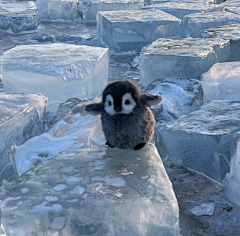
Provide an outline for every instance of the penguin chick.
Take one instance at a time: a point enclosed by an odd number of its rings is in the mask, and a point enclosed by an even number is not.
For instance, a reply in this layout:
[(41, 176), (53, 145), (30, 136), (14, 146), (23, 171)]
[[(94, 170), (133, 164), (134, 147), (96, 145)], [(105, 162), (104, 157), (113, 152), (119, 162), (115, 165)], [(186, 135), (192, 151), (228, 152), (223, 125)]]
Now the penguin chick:
[(137, 150), (143, 147), (148, 142), (152, 140), (154, 133), (155, 119), (150, 107), (160, 104), (162, 100), (162, 96), (143, 93), (141, 94), (133, 83), (127, 80), (123, 80), (119, 81), (115, 81), (107, 85), (107, 86), (103, 92), (101, 103), (95, 103), (87, 105), (84, 110), (93, 115), (101, 114), (101, 119), (103, 131), (107, 140), (106, 144), (111, 147), (116, 147), (124, 149), (132, 149)]

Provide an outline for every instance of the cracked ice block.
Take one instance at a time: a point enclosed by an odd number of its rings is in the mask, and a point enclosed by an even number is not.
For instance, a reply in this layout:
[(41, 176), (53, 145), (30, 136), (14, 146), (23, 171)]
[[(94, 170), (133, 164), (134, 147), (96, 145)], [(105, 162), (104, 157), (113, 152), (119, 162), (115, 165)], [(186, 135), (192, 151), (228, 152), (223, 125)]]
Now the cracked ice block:
[(164, 98), (162, 104), (153, 107), (152, 110), (154, 113), (156, 121), (166, 122), (170, 122), (175, 120), (182, 116), (199, 109), (202, 103), (202, 85), (201, 81), (193, 79), (166, 78), (162, 80), (158, 80), (149, 85), (146, 93), (159, 94)]
[(154, 42), (141, 54), (139, 59), (140, 71), (140, 81), (143, 87), (145, 88), (154, 81), (158, 79), (171, 78), (189, 78), (200, 79), (200, 76), (210, 68), (214, 64), (218, 62), (222, 62), (227, 61), (229, 54), (230, 48), (228, 40), (218, 39), (204, 39), (186, 38), (181, 39), (159, 39)]
[[(240, 102), (234, 101), (219, 100), (207, 103), (198, 110), (186, 115), (171, 123), (163, 125), (159, 124), (157, 125), (157, 129), (161, 138), (159, 145), (165, 147), (167, 156), (174, 162), (201, 172), (216, 180), (221, 182), (225, 175), (229, 170), (230, 148), (234, 134), (240, 130)], [(162, 154), (162, 150), (158, 149), (162, 158), (167, 157)]]
[(3, 82), (4, 91), (12, 93), (41, 93), (49, 98), (49, 108), (51, 112), (56, 112), (59, 105), (72, 97), (90, 99), (94, 98), (102, 93), (103, 90), (107, 83), (109, 58), (108, 55), (108, 49), (104, 48), (96, 47), (67, 44), (53, 43), (55, 44), (35, 45), (26, 45), (18, 46), (5, 52), (1, 59), (2, 68), (1, 72), (3, 76), (2, 80)]
[[(26, 142), (20, 146), (14, 146), (12, 149), (11, 158), (15, 171), (19, 177), (39, 163), (49, 160), (55, 157), (58, 153), (69, 150), (74, 150), (84, 148), (91, 148), (95, 147), (104, 146), (106, 140), (102, 130), (100, 116), (89, 116), (85, 110), (85, 106), (90, 102), (81, 102), (72, 108), (69, 113), (56, 123), (49, 131), (31, 139)], [(68, 105), (67, 101), (65, 104)]]
[(56, 20), (60, 19), (69, 20), (73, 20), (81, 16), (80, 9), (79, 0), (37, 0), (36, 3), (38, 9), (39, 15), (39, 19), (47, 19)]
[(171, 15), (159, 10), (154, 10), (150, 11), (144, 10), (129, 10), (127, 11), (115, 11), (99, 12), (97, 16), (97, 26), (99, 35), (115, 52), (130, 51), (140, 51), (142, 47), (152, 42), (158, 38), (163, 38), (176, 36), (180, 36), (183, 34), (181, 26), (181, 20)]
[(234, 139), (232, 145), (231, 153), (230, 166), (230, 172), (228, 173), (227, 174), (223, 182), (226, 187), (225, 190), (225, 194), (227, 199), (235, 204), (239, 207), (240, 207), (240, 134), (239, 132), (235, 134)]
[[(157, 236), (161, 235), (175, 236), (179, 235), (178, 204), (168, 177), (156, 148), (153, 144), (148, 144), (138, 151), (106, 148), (76, 150), (61, 153), (56, 158), (40, 164), (33, 170), (24, 175), (15, 182), (4, 184), (5, 190), (0, 192), (1, 223), (8, 236), (13, 236), (37, 235), (44, 227), (44, 232), (48, 235), (59, 234), (66, 231), (68, 236), (84, 235), (113, 236)], [(16, 222), (22, 222), (12, 224), (12, 219)]]
[(216, 12), (196, 13), (185, 16), (183, 20), (184, 22), (185, 28), (185, 32), (187, 37), (198, 37), (201, 35), (201, 31), (205, 29), (207, 29), (220, 26), (234, 24), (240, 23), (240, 15), (238, 15), (228, 12), (223, 12)]
[(139, 10), (143, 5), (143, 1), (141, 0), (133, 0), (135, 1), (127, 0), (94, 0), (89, 2), (86, 12), (84, 14), (86, 20), (96, 20), (97, 12), (100, 11), (109, 11), (128, 10)]
[(209, 12), (218, 11), (222, 11), (224, 6), (223, 5), (211, 4), (207, 4), (202, 2), (198, 2), (194, 1), (196, 2), (186, 2), (188, 3), (182, 2), (168, 2), (160, 4), (149, 5), (142, 8), (141, 9), (149, 10), (150, 9), (158, 9), (175, 16), (178, 18), (183, 19), (185, 15), (191, 14), (194, 13)]
[(240, 101), (240, 62), (227, 62), (225, 63), (220, 63), (214, 64), (208, 72), (203, 75), (202, 80), (202, 85), (204, 94), (203, 101), (205, 103), (209, 101), (216, 100), (225, 100)]
[(35, 136), (39, 135), (44, 132), (46, 123), (48, 106), (48, 99), (44, 96), (40, 94), (31, 94), (27, 95), (23, 94), (12, 94), (0, 93), (0, 156), (0, 186), (3, 179), (12, 180), (14, 176), (13, 166), (10, 163), (9, 152), (12, 145), (20, 145), (29, 139)]
[(0, 30), (3, 30), (14, 33), (18, 33), (22, 31), (36, 30), (38, 26), (38, 20), (37, 9), (34, 1), (29, 1), (25, 0), (21, 1), (13, 0), (1, 0), (0, 3)]
[[(196, 0), (149, 0), (151, 1), (147, 0), (147, 2), (149, 2), (151, 4), (155, 4), (170, 3), (176, 3), (174, 2), (181, 3), (187, 3), (185, 4), (192, 3), (196, 3)], [(214, 3), (218, 0), (198, 0), (197, 2), (201, 4), (202, 3), (207, 4)]]
[(206, 29), (208, 30), (203, 30), (201, 33), (201, 37), (204, 38), (218, 38), (230, 40), (230, 54), (228, 60), (229, 61), (240, 61), (240, 24), (230, 24), (232, 25), (227, 25), (214, 28)]

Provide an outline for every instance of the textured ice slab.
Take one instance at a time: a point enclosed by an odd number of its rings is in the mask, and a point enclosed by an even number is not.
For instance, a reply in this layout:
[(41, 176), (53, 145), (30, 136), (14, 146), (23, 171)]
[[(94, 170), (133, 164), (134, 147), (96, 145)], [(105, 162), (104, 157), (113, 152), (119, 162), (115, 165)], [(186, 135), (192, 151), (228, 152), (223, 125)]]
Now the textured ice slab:
[[(18, 181), (7, 184), (5, 191), (0, 191), (1, 207), (1, 222), (8, 236), (24, 236), (30, 234), (37, 234), (43, 230), (47, 235), (60, 234), (64, 231), (69, 236), (84, 235), (113, 236), (156, 236), (163, 235), (175, 236), (179, 235), (178, 216), (178, 204), (168, 177), (156, 148), (153, 144), (148, 144), (139, 151), (104, 148), (92, 149), (85, 149), (60, 153), (56, 158), (38, 165), (35, 169), (22, 176)], [(21, 195), (21, 189), (29, 189), (27, 193)], [(16, 222), (22, 223), (11, 224), (13, 218)]]
[(180, 36), (183, 34), (181, 26), (181, 20), (171, 15), (159, 10), (154, 10), (150, 11), (144, 10), (130, 10), (126, 11), (115, 11), (99, 12), (97, 18), (97, 26), (99, 35), (115, 52), (128, 51), (140, 51), (142, 47), (147, 44), (152, 42), (158, 38), (163, 38), (167, 37)]
[(31, 94), (27, 95), (19, 94), (12, 94), (0, 93), (0, 155), (0, 186), (3, 179), (12, 180), (14, 174), (12, 166), (10, 163), (9, 152), (13, 144), (20, 145), (29, 139), (44, 132), (46, 123), (47, 114), (48, 106), (48, 102), (47, 98), (42, 95), (38, 94)]
[[(159, 144), (165, 147), (167, 155), (172, 161), (202, 172), (216, 180), (221, 181), (229, 170), (230, 149), (233, 136), (236, 132), (240, 130), (240, 102), (236, 102), (224, 100), (220, 101), (213, 101), (202, 106), (201, 109), (179, 118), (177, 121), (163, 125), (158, 125), (157, 129), (160, 135), (161, 139)], [(160, 155), (164, 158), (163, 151), (159, 148)]]
[(230, 163), (230, 172), (228, 173), (227, 174), (224, 180), (224, 184), (226, 187), (225, 193), (227, 199), (240, 207), (240, 132), (239, 132), (235, 134), (232, 146), (231, 156)]
[(185, 38), (181, 39), (159, 39), (152, 43), (140, 56), (139, 62), (141, 75), (140, 80), (143, 87), (145, 88), (154, 81), (158, 79), (169, 78), (190, 78), (199, 79), (201, 75), (205, 72), (214, 64), (218, 62), (222, 62), (226, 61), (229, 55), (230, 49), (230, 45), (228, 40), (216, 39), (204, 39)]
[(199, 109), (202, 103), (202, 85), (201, 81), (193, 79), (178, 79), (176, 78), (172, 79), (168, 79), (158, 80), (149, 85), (147, 91), (148, 93), (157, 94), (161, 94), (164, 99), (161, 105), (156, 106), (152, 108), (154, 114), (157, 121), (166, 122), (174, 121), (180, 117), (196, 110)]
[(89, 1), (88, 7), (84, 14), (84, 18), (87, 20), (96, 20), (97, 12), (100, 11), (109, 11), (128, 10), (139, 10), (143, 5), (143, 1), (141, 0), (132, 0), (134, 1), (128, 0), (91, 0), (93, 1)]
[(22, 31), (26, 31), (33, 30), (37, 29), (38, 25), (38, 20), (37, 9), (34, 1), (20, 0), (22, 1), (14, 0), (1, 0), (0, 3), (0, 28), (1, 30), (5, 30), (14, 33), (18, 33)]
[(213, 100), (225, 100), (240, 101), (240, 62), (227, 62), (225, 63), (220, 63), (214, 64), (208, 72), (203, 75), (202, 82), (203, 89), (204, 95), (204, 103)]
[(38, 9), (39, 15), (39, 19), (49, 19), (54, 20), (61, 19), (68, 20), (72, 20), (78, 17), (81, 15), (80, 10), (79, 0), (37, 0), (36, 3)]
[(168, 2), (160, 4), (149, 5), (142, 8), (147, 10), (150, 9), (158, 9), (175, 16), (178, 18), (183, 19), (185, 15), (196, 13), (206, 12), (219, 11), (223, 10), (224, 5), (212, 4), (207, 4), (203, 2), (199, 2), (194, 1), (196, 2)]
[(205, 29), (207, 29), (224, 25), (227, 25), (240, 23), (240, 15), (238, 15), (228, 12), (223, 12), (225, 11), (221, 12), (215, 12), (197, 13), (191, 14), (184, 17), (184, 23), (187, 37), (198, 37), (201, 35), (201, 31)]
[(73, 108), (74, 110), (69, 113), (62, 119), (57, 122), (49, 131), (31, 139), (22, 145), (13, 147), (13, 151), (11, 157), (14, 164), (15, 171), (19, 177), (39, 163), (45, 161), (49, 160), (55, 157), (59, 153), (68, 150), (74, 150), (84, 148), (97, 147), (105, 145), (106, 140), (102, 131), (100, 116), (91, 116), (87, 114), (84, 108), (87, 103), (83, 102)]
[(230, 54), (228, 60), (229, 61), (240, 61), (240, 24), (233, 24), (229, 25), (221, 26), (214, 28), (209, 28), (211, 29), (203, 30), (201, 33), (201, 37), (206, 38), (218, 38), (230, 40)]
[(25, 93), (41, 93), (49, 98), (49, 108), (51, 112), (56, 112), (59, 104), (67, 100), (72, 97), (81, 98), (86, 98), (90, 99), (100, 95), (107, 83), (108, 69), (109, 60), (108, 55), (108, 49), (104, 48), (66, 44), (57, 44), (33, 45), (18, 46), (5, 52), (1, 59), (4, 91), (14, 93), (20, 92)]

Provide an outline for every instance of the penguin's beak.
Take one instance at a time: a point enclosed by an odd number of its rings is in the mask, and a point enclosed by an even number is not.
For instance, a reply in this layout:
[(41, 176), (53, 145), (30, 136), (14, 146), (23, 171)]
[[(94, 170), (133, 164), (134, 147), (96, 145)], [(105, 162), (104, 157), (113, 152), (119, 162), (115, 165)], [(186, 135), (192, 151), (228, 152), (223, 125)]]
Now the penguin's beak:
[(115, 111), (118, 112), (122, 111), (121, 110), (121, 109), (118, 105), (116, 108), (115, 106)]

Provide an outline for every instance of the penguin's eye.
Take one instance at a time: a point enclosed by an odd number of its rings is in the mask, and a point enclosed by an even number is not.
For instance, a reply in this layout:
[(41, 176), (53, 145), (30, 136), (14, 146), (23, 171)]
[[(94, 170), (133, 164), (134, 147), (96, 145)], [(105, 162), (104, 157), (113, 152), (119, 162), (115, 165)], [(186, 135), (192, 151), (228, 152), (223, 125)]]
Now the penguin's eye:
[(111, 106), (112, 106), (112, 102), (110, 101), (108, 101), (108, 105)]
[(127, 99), (125, 102), (125, 105), (129, 105), (130, 103), (131, 102)]

